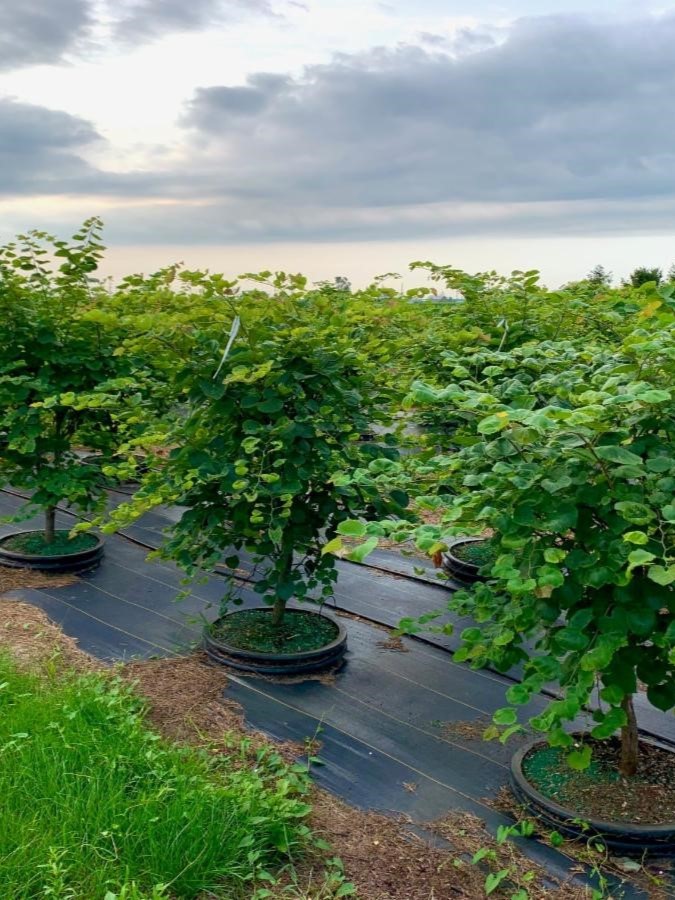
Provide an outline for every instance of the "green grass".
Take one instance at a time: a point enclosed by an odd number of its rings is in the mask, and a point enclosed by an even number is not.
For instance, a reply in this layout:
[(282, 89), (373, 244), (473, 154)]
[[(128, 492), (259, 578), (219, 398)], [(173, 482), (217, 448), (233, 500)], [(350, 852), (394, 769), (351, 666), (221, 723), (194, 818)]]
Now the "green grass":
[(96, 538), (89, 534), (79, 534), (70, 539), (68, 530), (57, 530), (54, 535), (54, 539), (50, 544), (46, 543), (44, 533), (39, 531), (24, 532), (9, 536), (3, 542), (4, 549), (39, 556), (50, 556), (71, 554), (90, 549), (96, 544)]
[(339, 631), (335, 623), (326, 617), (301, 611), (286, 610), (280, 627), (272, 624), (271, 609), (238, 610), (212, 625), (212, 634), (216, 640), (222, 640), (239, 649), (282, 654), (289, 654), (300, 651), (319, 649), (329, 644), (337, 638)]
[(286, 863), (288, 851), (299, 850), (309, 832), (305, 825), (307, 777), (286, 765), (277, 754), (262, 752), (254, 769), (242, 765), (240, 752), (232, 758), (169, 744), (145, 727), (141, 703), (119, 679), (97, 675), (59, 679), (20, 673), (6, 658), (0, 655), (0, 895), (7, 900), (49, 897), (53, 900), (105, 900), (107, 894), (127, 900), (156, 900), (160, 897), (194, 898), (206, 891), (218, 898), (251, 897), (258, 873)]

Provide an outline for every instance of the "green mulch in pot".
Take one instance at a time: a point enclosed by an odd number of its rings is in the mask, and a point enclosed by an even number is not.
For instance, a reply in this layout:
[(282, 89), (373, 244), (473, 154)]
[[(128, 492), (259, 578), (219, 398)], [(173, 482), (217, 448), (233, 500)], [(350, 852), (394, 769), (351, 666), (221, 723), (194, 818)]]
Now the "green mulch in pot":
[(530, 783), (547, 798), (573, 811), (582, 819), (586, 817), (611, 822), (631, 823), (644, 826), (653, 825), (669, 825), (675, 822), (675, 753), (644, 743), (640, 743), (640, 761), (637, 774), (630, 778), (623, 777), (618, 770), (620, 747), (618, 740), (592, 742), (593, 754), (590, 766), (584, 771), (573, 770), (565, 761), (567, 750), (545, 746), (535, 748), (523, 759), (523, 772)]
[(213, 638), (240, 649), (260, 652), (290, 654), (298, 652), (319, 649), (329, 644), (337, 638), (339, 632), (336, 624), (326, 617), (288, 609), (280, 626), (273, 626), (272, 621), (271, 610), (241, 610), (226, 616), (215, 623), (210, 630)]
[(495, 549), (489, 541), (485, 540), (477, 540), (464, 543), (460, 543), (452, 547), (450, 551), (453, 556), (462, 561), (480, 567), (495, 563), (497, 555)]
[(69, 537), (69, 530), (56, 530), (52, 543), (46, 543), (44, 532), (28, 532), (12, 535), (2, 542), (3, 548), (16, 552), (32, 555), (46, 557), (73, 554), (90, 549), (96, 545), (98, 539), (90, 534), (79, 534), (72, 538)]

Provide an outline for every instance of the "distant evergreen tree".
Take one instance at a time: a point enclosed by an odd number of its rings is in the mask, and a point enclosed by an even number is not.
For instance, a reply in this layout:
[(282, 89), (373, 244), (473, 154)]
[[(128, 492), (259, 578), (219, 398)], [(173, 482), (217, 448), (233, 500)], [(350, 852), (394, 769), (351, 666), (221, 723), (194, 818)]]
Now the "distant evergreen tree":
[(628, 281), (624, 281), (624, 284), (637, 288), (648, 282), (655, 282), (659, 284), (663, 277), (662, 270), (657, 267), (652, 268), (646, 267), (638, 267), (629, 274)]
[(350, 280), (344, 276), (339, 275), (334, 277), (334, 280), (333, 284), (335, 289), (340, 291), (347, 292), (351, 292), (352, 288)]
[(608, 271), (601, 265), (596, 265), (588, 274), (586, 278), (587, 281), (599, 287), (610, 287), (612, 280), (612, 273)]
[(670, 266), (670, 267), (667, 274), (666, 280), (671, 283), (675, 282), (675, 263)]

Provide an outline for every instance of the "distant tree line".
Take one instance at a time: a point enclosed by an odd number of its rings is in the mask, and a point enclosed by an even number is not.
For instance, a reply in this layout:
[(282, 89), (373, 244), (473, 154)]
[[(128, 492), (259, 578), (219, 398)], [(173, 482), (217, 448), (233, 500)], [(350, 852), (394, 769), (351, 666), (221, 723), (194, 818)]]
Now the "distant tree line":
[[(663, 270), (657, 267), (647, 267), (641, 266), (634, 269), (627, 278), (620, 280), (623, 286), (639, 287), (649, 282), (655, 282), (659, 284), (663, 282), (675, 283), (675, 263), (669, 269), (664, 279)], [(608, 271), (601, 265), (596, 265), (587, 275), (586, 280), (599, 287), (610, 287), (613, 277), (612, 272)]]

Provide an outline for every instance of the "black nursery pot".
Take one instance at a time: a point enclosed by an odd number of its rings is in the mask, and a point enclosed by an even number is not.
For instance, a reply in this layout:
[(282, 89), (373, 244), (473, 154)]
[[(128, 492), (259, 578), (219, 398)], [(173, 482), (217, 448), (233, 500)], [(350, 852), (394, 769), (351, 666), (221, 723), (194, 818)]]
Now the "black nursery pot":
[(15, 537), (15, 532), (0, 539), (0, 565), (13, 568), (20, 568), (57, 573), (79, 573), (95, 568), (100, 563), (104, 550), (104, 542), (99, 536), (91, 535), (94, 541), (91, 546), (79, 551), (72, 553), (55, 554), (50, 556), (29, 553), (10, 549), (5, 546), (6, 542)]
[[(293, 613), (320, 618), (333, 624), (335, 628), (335, 638), (325, 645), (316, 649), (283, 653), (275, 653), (243, 649), (221, 638), (215, 638), (211, 629), (232, 615), (239, 615), (249, 610), (241, 610), (226, 614), (204, 630), (203, 643), (205, 651), (211, 660), (237, 670), (270, 675), (295, 675), (320, 671), (341, 663), (347, 648), (347, 633), (341, 623), (322, 612), (293, 609)], [(250, 611), (264, 612), (271, 615), (272, 611), (270, 607), (254, 607)]]
[(485, 576), (480, 574), (480, 566), (460, 558), (452, 552), (454, 549), (469, 544), (487, 543), (486, 538), (474, 537), (460, 537), (449, 542), (448, 551), (444, 553), (442, 559), (444, 569), (458, 582), (466, 585), (485, 580)]
[(616, 822), (594, 819), (559, 804), (541, 793), (525, 776), (523, 762), (533, 750), (549, 745), (544, 741), (536, 740), (525, 745), (515, 753), (512, 759), (510, 776), (511, 788), (516, 800), (549, 827), (572, 839), (583, 839), (600, 838), (609, 848), (628, 855), (641, 855), (645, 853), (658, 856), (675, 855), (675, 822), (663, 825), (646, 826), (625, 822)]

